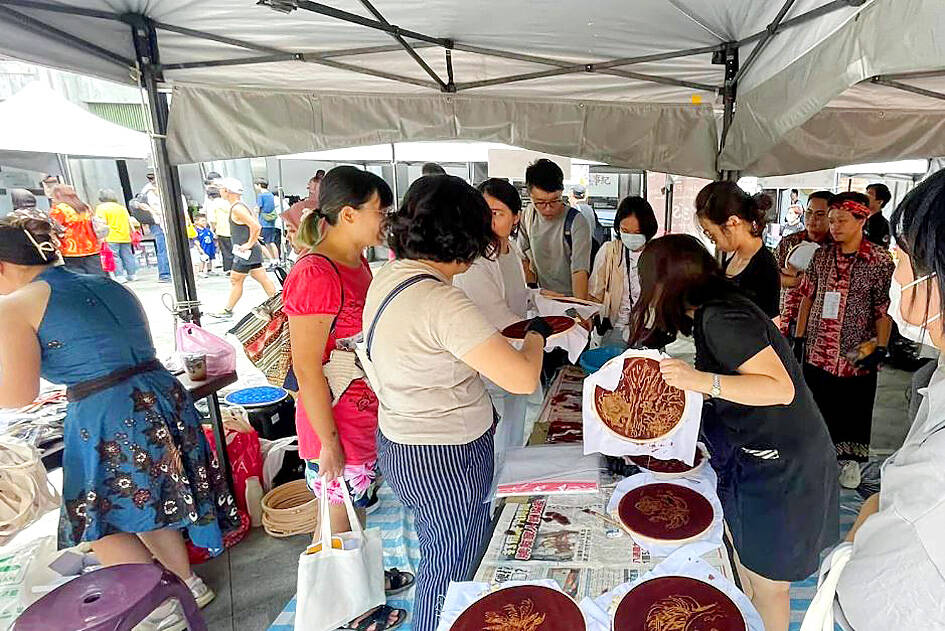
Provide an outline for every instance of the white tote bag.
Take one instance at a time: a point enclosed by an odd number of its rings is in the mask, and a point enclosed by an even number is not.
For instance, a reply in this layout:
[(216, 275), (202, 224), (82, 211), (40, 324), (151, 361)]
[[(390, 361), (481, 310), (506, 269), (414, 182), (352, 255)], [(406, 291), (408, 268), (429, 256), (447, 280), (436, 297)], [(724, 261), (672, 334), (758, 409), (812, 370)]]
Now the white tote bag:
[[(327, 479), (322, 478), (319, 506), (322, 549), (312, 554), (305, 552), (299, 558), (295, 631), (334, 631), (366, 612), (385, 603), (383, 553), (382, 539), (379, 529), (362, 529), (354, 510), (345, 481), (339, 478), (352, 531), (332, 535), (328, 509)], [(335, 549), (339, 542), (347, 549)]]

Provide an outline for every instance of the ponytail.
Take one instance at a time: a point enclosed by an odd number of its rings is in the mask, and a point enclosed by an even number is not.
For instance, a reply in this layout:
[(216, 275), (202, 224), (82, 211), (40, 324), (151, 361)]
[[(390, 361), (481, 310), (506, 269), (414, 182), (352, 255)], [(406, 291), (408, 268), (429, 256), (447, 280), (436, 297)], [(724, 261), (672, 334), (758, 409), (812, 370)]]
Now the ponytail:
[(381, 207), (385, 208), (393, 205), (393, 193), (385, 181), (375, 174), (352, 166), (341, 166), (330, 170), (322, 179), (319, 189), (319, 208), (302, 215), (295, 239), (296, 246), (307, 248), (314, 248), (323, 240), (329, 227), (337, 224), (339, 214), (344, 207), (359, 208), (370, 200), (374, 194), (378, 194)]
[(722, 225), (732, 216), (736, 216), (748, 224), (752, 236), (759, 237), (763, 234), (767, 221), (767, 211), (773, 207), (773, 201), (769, 195), (762, 193), (750, 196), (734, 182), (728, 181), (716, 181), (705, 186), (698, 194), (695, 202), (697, 216), (707, 219), (717, 225)]

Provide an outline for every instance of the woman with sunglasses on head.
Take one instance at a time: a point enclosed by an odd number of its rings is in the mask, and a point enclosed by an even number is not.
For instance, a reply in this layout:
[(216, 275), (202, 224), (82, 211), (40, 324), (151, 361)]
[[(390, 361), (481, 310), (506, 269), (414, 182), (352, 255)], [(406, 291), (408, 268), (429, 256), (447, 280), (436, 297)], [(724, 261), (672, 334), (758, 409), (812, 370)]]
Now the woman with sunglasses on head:
[[(342, 478), (361, 522), (372, 496), (376, 499), (376, 463), (377, 397), (355, 364), (354, 346), (361, 339), (362, 311), (372, 278), (371, 269), (363, 254), (365, 248), (382, 243), (382, 218), (393, 202), (392, 190), (379, 176), (350, 165), (332, 168), (321, 181), (318, 208), (303, 215), (294, 242), (304, 251), (286, 278), (283, 291), (284, 310), (289, 319), (293, 369), (298, 382), (299, 397), (296, 420), (300, 456), (306, 463), (306, 480), (313, 493), (319, 498), (322, 484), (329, 484), (331, 532), (348, 532), (351, 528), (344, 503)], [(372, 631), (397, 628), (405, 621), (406, 611), (383, 605), (350, 622), (348, 628)], [(386, 576), (386, 589), (397, 592), (414, 580), (409, 574), (393, 571)]]
[(754, 301), (769, 318), (778, 319), (780, 315), (780, 272), (775, 257), (764, 245), (762, 237), (766, 224), (766, 214), (773, 204), (771, 198), (765, 194), (749, 195), (732, 181), (717, 181), (706, 185), (698, 194), (696, 200), (696, 215), (705, 235), (725, 256), (722, 267), (726, 277)]
[(851, 555), (837, 583), (837, 599), (849, 628), (858, 631), (877, 629), (945, 629), (945, 547), (941, 544), (945, 525), (945, 384), (945, 336), (942, 317), (945, 300), (945, 171), (939, 171), (914, 188), (896, 209), (891, 220), (892, 232), (899, 249), (894, 280), (903, 289), (898, 313), (890, 313), (905, 335), (932, 343), (939, 351), (939, 360), (916, 417), (900, 449), (883, 464), (880, 492), (868, 498), (846, 540), (852, 543), (838, 553)]
[(617, 238), (605, 243), (595, 259), (589, 282), (589, 292), (592, 299), (603, 304), (600, 313), (602, 325), (599, 329), (603, 335), (601, 345), (613, 345), (626, 348), (628, 344), (630, 313), (640, 294), (640, 284), (637, 263), (644, 246), (655, 236), (658, 226), (653, 209), (645, 199), (637, 196), (630, 196), (623, 199), (617, 209), (613, 224)]
[(493, 406), (480, 375), (510, 393), (529, 394), (537, 388), (545, 340), (551, 333), (550, 325), (539, 317), (530, 322), (521, 350), (514, 349), (482, 312), (451, 280), (481, 257), (495, 257), (499, 245), (492, 227), (492, 211), (481, 193), (456, 176), (442, 175), (421, 177), (409, 187), (398, 211), (388, 217), (390, 245), (399, 257), (379, 270), (368, 292), (363, 315), (365, 346), (362, 360), (379, 400), (378, 458), (381, 470), (399, 499), (415, 513), (421, 556), (418, 572), (413, 627), (416, 631), (434, 631), (440, 603), (450, 582), (465, 580), (480, 550), (489, 524), (489, 492), (493, 477)]
[[(475, 260), (467, 271), (453, 277), (453, 285), (463, 291), (496, 329), (500, 330), (525, 318), (529, 300), (521, 258), (511, 240), (516, 235), (520, 219), (521, 199), (516, 189), (506, 179), (492, 178), (483, 182), (477, 187), (489, 206), (492, 216), (492, 229), (498, 239), (498, 249), (493, 257), (481, 256)], [(487, 380), (486, 386), (500, 419), (496, 432), (495, 445), (497, 461), (509, 447), (522, 447), (525, 441), (524, 430), (528, 397), (507, 392)]]
[[(61, 264), (49, 222), (13, 213), (0, 221), (0, 408), (17, 408), (31, 403), (40, 391), (40, 379), (67, 386), (68, 407), (64, 425), (63, 482), (59, 537), (60, 548), (89, 542), (101, 564), (150, 563), (154, 557), (187, 584), (201, 607), (213, 600), (213, 592), (192, 572), (183, 533), (198, 547), (207, 548), (213, 556), (224, 550), (223, 533), (240, 525), (236, 507), (223, 475), (204, 438), (199, 415), (188, 392), (156, 359), (146, 315), (135, 295), (121, 285), (101, 275), (76, 274)], [(167, 603), (148, 617), (160, 629), (184, 629), (183, 617), (175, 604)]]
[(764, 620), (766, 631), (787, 631), (790, 617), (789, 582), (806, 578), (818, 568), (821, 551), (834, 543), (839, 535), (838, 489), (835, 480), (835, 458), (829, 435), (787, 342), (771, 319), (725, 277), (714, 258), (697, 239), (688, 235), (670, 235), (655, 239), (646, 245), (639, 259), (641, 294), (631, 317), (631, 343), (648, 335), (647, 326), (670, 335), (692, 335), (696, 348), (695, 368), (679, 359), (664, 359), (659, 366), (667, 384), (707, 395), (702, 419), (713, 468), (718, 473), (720, 497), (752, 601)]

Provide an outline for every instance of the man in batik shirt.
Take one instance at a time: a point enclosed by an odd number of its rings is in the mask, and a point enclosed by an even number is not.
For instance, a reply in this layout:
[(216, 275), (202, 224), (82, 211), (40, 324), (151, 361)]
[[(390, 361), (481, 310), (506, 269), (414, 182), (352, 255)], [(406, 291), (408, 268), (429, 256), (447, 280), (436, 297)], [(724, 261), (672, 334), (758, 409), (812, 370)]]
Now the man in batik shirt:
[(782, 332), (789, 337), (794, 336), (797, 315), (802, 297), (800, 286), (806, 270), (796, 268), (788, 262), (789, 256), (794, 248), (804, 242), (822, 244), (831, 242), (828, 219), (829, 203), (835, 195), (831, 192), (825, 190), (812, 193), (808, 197), (807, 208), (804, 216), (805, 230), (783, 237), (774, 253), (779, 267), (782, 291), (781, 296), (781, 317), (780, 324)]
[(863, 226), (870, 215), (867, 197), (859, 193), (840, 193), (831, 201), (829, 216), (830, 232), (834, 242), (816, 251), (800, 287), (803, 297), (799, 308), (795, 346), (803, 362), (805, 378), (827, 424), (841, 464), (840, 483), (847, 488), (856, 488), (860, 481), (859, 463), (868, 460), (872, 417), (879, 365), (886, 357), (891, 325), (887, 312), (890, 303), (889, 292), (894, 265), (889, 252), (864, 238)]

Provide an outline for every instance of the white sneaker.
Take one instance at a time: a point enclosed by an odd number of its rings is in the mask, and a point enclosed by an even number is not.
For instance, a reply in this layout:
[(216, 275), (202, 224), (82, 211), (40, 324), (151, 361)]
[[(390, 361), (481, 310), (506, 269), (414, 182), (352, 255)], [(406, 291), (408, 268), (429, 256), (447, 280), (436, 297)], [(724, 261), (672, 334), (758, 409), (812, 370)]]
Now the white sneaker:
[(195, 599), (199, 608), (203, 608), (215, 598), (215, 594), (202, 580), (199, 576), (193, 574), (185, 582)]
[(134, 631), (183, 631), (187, 628), (187, 624), (180, 606), (176, 598), (172, 598), (167, 600), (158, 607), (141, 622), (134, 627)]
[(842, 487), (848, 489), (854, 489), (858, 488), (861, 482), (861, 472), (859, 462), (847, 460), (840, 462), (840, 467), (839, 482)]

